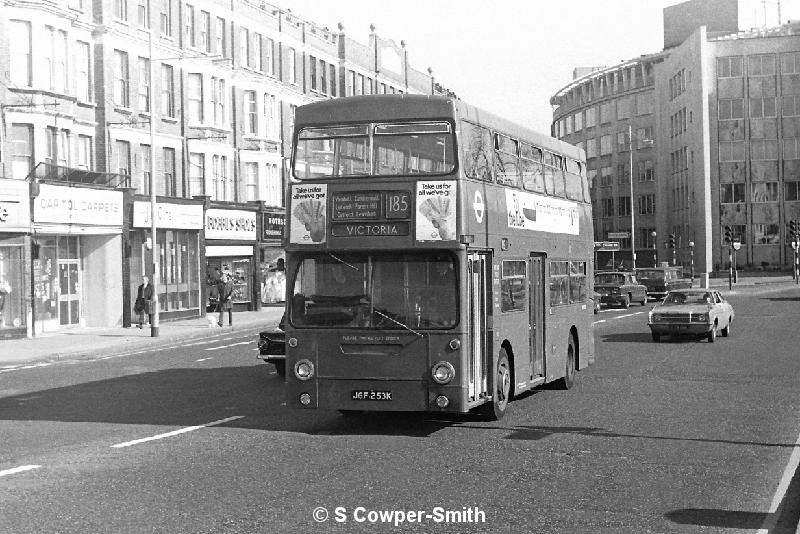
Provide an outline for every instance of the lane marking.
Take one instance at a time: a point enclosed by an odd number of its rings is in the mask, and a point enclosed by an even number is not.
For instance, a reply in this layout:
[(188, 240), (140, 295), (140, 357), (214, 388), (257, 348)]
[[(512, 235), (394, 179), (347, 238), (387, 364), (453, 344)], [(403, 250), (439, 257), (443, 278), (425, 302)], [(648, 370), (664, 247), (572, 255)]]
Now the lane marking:
[(648, 310), (646, 311), (641, 311), (628, 314), (621, 315), (607, 319), (603, 319), (595, 321), (594, 322), (593, 324), (606, 323), (604, 322), (623, 318), (639, 315), (642, 314), (647, 313), (650, 311)]
[(197, 430), (204, 428), (218, 425), (235, 420), (243, 418), (245, 416), (234, 416), (212, 422), (206, 424), (188, 427), (157, 435), (130, 441), (116, 444), (111, 446), (113, 448), (122, 448), (150, 441), (158, 440), (177, 435)]
[(799, 434), (794, 446), (787, 465), (784, 471), (773, 498), (768, 514), (757, 534), (767, 534), (774, 529), (779, 518), (778, 509), (782, 501), (784, 501), (791, 481), (800, 463), (800, 436)]
[(247, 345), (253, 343), (253, 341), (246, 341), (237, 343), (215, 347), (211, 347), (203, 349), (207, 351), (208, 351), (224, 349), (224, 348), (228, 348), (240, 345)]
[(27, 471), (40, 468), (42, 465), (27, 465), (5, 470), (0, 471), (0, 477), (13, 474)]
[(213, 359), (213, 357), (209, 357), (207, 358), (203, 358), (195, 360), (197, 362), (201, 362)]

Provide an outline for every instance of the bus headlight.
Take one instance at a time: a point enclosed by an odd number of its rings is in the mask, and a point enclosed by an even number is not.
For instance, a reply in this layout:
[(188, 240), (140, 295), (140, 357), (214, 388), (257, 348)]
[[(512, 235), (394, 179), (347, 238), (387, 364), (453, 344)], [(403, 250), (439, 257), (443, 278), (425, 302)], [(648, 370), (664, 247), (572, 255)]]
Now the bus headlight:
[(303, 406), (307, 406), (311, 404), (311, 398), (310, 394), (306, 393), (302, 393), (299, 397), (299, 401)]
[(433, 365), (431, 372), (433, 380), (437, 383), (443, 385), (449, 383), (455, 377), (455, 369), (449, 362), (441, 361)]
[(446, 408), (449, 404), (449, 400), (446, 396), (442, 395), (440, 395), (436, 397), (436, 405), (440, 408)]
[(294, 373), (296, 377), (300, 380), (304, 381), (308, 380), (312, 378), (314, 374), (314, 366), (312, 362), (308, 359), (304, 359), (297, 362), (294, 367)]

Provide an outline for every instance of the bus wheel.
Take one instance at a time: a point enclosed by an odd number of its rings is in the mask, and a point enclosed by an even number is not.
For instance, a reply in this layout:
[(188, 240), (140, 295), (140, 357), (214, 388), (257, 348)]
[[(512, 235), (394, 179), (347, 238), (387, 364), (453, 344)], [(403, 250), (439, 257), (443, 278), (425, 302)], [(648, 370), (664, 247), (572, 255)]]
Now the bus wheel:
[(494, 421), (502, 419), (505, 414), (511, 393), (511, 375), (509, 361), (505, 350), (502, 350), (497, 363), (497, 373), (495, 381), (495, 391), (493, 395), (492, 400), (486, 407), (485, 413), (489, 419)]
[(575, 377), (575, 364), (576, 360), (574, 336), (570, 334), (567, 350), (565, 376), (560, 379), (557, 384), (560, 389), (568, 390), (574, 385)]

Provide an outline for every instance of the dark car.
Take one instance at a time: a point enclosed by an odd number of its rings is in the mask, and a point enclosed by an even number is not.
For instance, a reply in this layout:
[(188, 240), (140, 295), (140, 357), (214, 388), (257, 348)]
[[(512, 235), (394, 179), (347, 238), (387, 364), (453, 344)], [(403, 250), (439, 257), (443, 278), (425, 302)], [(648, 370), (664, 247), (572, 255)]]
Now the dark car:
[(682, 277), (682, 267), (674, 267), (662, 266), (664, 267), (640, 268), (636, 268), (636, 276), (639, 282), (643, 284), (647, 287), (648, 296), (658, 299), (661, 299), (671, 290), (687, 289), (692, 287), (692, 279)]
[(646, 287), (638, 282), (634, 273), (630, 272), (616, 272), (604, 272), (596, 273), (594, 279), (594, 291), (600, 294), (601, 303), (607, 305), (617, 305), (627, 309), (633, 301), (645, 306), (647, 302), (647, 292)]
[(279, 376), (285, 377), (285, 333), (283, 329), (285, 314), (276, 328), (259, 332), (258, 346), (259, 352), (257, 357), (267, 363), (270, 363), (274, 365)]

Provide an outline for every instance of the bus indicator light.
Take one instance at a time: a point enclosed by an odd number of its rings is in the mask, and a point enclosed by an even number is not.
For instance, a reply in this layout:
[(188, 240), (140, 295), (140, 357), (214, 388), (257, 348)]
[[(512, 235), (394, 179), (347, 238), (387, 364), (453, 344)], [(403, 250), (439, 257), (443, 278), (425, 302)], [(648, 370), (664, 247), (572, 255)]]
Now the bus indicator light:
[(436, 405), (440, 408), (446, 408), (449, 404), (449, 400), (446, 396), (442, 395), (438, 395), (436, 399)]
[(313, 377), (314, 373), (314, 365), (310, 360), (304, 359), (297, 362), (294, 367), (294, 372), (296, 377), (300, 380), (306, 381)]
[(307, 406), (311, 404), (311, 398), (310, 394), (306, 393), (302, 393), (299, 398), (300, 403), (304, 406)]
[(455, 351), (459, 349), (461, 345), (460, 340), (454, 338), (450, 341), (448, 347), (453, 351)]

